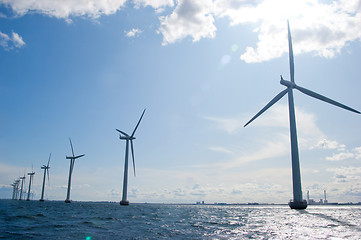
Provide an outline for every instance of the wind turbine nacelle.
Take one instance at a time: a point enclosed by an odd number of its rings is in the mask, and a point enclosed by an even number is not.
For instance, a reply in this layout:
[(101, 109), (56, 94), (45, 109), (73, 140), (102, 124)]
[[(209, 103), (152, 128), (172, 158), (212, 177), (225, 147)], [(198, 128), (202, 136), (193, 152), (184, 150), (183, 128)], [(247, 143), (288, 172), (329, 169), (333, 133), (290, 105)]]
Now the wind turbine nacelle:
[(284, 80), (281, 76), (280, 84), (284, 85), (284, 86), (293, 88), (297, 85), (296, 84), (290, 81)]
[(120, 136), (119, 139), (126, 140), (132, 140), (137, 138), (130, 136), (129, 136)]
[(66, 156), (66, 159), (73, 159), (75, 157), (70, 157)]

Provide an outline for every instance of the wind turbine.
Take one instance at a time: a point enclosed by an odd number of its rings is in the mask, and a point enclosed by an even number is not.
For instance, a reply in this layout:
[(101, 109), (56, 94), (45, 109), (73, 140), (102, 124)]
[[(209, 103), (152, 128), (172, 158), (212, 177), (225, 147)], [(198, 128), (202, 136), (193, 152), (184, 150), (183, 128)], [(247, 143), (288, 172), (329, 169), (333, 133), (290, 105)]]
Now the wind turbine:
[(48, 178), (48, 183), (49, 181), (49, 170), (50, 166), (49, 166), (51, 155), (51, 153), (50, 153), (47, 165), (44, 165), (40, 168), (43, 169), (44, 169), (43, 183), (42, 188), (42, 192), (40, 201), (44, 201), (44, 192), (45, 186), (46, 174)]
[(32, 172), (29, 172), (28, 175), (30, 176), (29, 185), (28, 191), (28, 195), (26, 200), (29, 201), (30, 201), (30, 195), (31, 187), (32, 179), (35, 173), (32, 169)]
[(16, 185), (17, 184), (13, 183), (11, 185), (13, 188), (12, 200), (15, 200), (15, 193)]
[(20, 180), (18, 179), (13, 181), (15, 182), (14, 183), (10, 185), (13, 187), (13, 191), (12, 200), (16, 200), (18, 195), (18, 187)]
[(21, 187), (19, 200), (22, 200), (22, 196), (24, 183), (25, 179), (25, 173), (23, 177), (20, 177), (21, 183)]
[(71, 178), (75, 161), (75, 159), (85, 156), (85, 154), (80, 155), (76, 156), (75, 156), (72, 143), (70, 138), (69, 137), (72, 153), (73, 156), (68, 157), (67, 155), (66, 158), (66, 159), (70, 159), (70, 163), (69, 176), (68, 181), (67, 196), (65, 202), (67, 203), (71, 203), (70, 196), (71, 180)]
[(122, 199), (120, 203), (120, 205), (129, 205), (129, 201), (127, 199), (127, 192), (128, 172), (128, 165), (129, 147), (129, 143), (130, 141), (133, 164), (134, 175), (135, 177), (135, 164), (134, 155), (133, 140), (136, 139), (134, 135), (141, 121), (146, 109), (145, 108), (135, 128), (130, 136), (126, 133), (117, 129), (116, 129), (120, 134), (119, 138), (126, 141), (125, 160), (124, 171), (123, 188), (123, 192)]
[(19, 193), (19, 187), (20, 179), (17, 179), (15, 182), (16, 186), (15, 189), (16, 187), (15, 195), (15, 199), (18, 199)]
[(360, 112), (326, 97), (302, 87), (295, 84), (294, 77), (294, 59), (293, 54), (291, 34), (289, 24), (287, 20), (288, 30), (289, 56), (290, 72), (291, 81), (284, 80), (282, 76), (280, 83), (288, 88), (281, 92), (275, 97), (263, 108), (249, 121), (243, 126), (245, 127), (249, 124), (269, 108), (284, 96), (288, 93), (289, 112), (290, 130), (291, 150), (292, 166), (293, 188), (293, 199), (289, 203), (290, 209), (307, 209), (307, 201), (302, 199), (302, 194), (301, 181), (299, 159), (297, 136), (296, 124), (295, 115), (293, 93), (293, 89), (296, 89), (305, 94), (312, 97), (345, 109), (356, 113), (360, 114)]

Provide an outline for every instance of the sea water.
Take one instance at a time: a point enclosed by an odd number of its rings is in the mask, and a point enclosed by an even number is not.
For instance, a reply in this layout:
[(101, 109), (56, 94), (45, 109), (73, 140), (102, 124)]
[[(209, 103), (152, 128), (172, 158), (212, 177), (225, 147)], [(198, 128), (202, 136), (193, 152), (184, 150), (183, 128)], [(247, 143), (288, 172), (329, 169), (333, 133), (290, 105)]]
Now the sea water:
[(286, 205), (260, 205), (256, 206), (228, 205), (187, 205), (165, 204), (131, 204), (127, 206), (121, 206), (117, 203), (89, 202), (73, 202), (69, 204), (58, 201), (47, 201), (43, 202), (35, 201), (0, 200), (0, 239), (7, 239), (152, 239), (287, 239), (361, 239), (361, 206), (310, 206), (305, 210), (292, 210)]

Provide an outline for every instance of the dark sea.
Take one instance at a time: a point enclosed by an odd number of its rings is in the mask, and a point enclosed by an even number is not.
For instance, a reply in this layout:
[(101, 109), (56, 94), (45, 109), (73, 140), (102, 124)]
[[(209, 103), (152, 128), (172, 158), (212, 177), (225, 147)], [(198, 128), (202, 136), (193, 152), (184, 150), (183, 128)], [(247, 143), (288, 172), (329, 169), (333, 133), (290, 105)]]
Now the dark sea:
[(47, 201), (43, 202), (35, 201), (0, 200), (0, 239), (83, 239), (87, 240), (96, 239), (361, 239), (361, 206), (310, 206), (305, 210), (291, 210), (287, 205), (257, 205), (253, 206), (243, 205), (184, 205), (162, 204), (132, 204), (128, 206), (121, 206), (117, 203), (89, 202), (74, 202), (67, 204), (61, 201)]

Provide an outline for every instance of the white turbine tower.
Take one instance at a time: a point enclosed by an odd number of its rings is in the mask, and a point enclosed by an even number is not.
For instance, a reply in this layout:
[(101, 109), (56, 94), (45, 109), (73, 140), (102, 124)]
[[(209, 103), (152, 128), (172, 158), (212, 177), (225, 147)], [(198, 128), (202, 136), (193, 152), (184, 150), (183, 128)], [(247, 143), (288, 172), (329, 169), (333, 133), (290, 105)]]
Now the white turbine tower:
[(294, 62), (292, 44), (290, 29), (289, 24), (287, 21), (288, 27), (289, 56), (290, 68), (290, 73), (291, 81), (284, 80), (281, 75), (281, 84), (288, 88), (281, 92), (275, 97), (262, 109), (248, 122), (244, 126), (244, 127), (249, 124), (264, 112), (279, 100), (288, 93), (289, 111), (290, 131), (291, 149), (292, 167), (293, 189), (293, 199), (289, 203), (290, 209), (303, 209), (307, 208), (307, 201), (302, 199), (302, 192), (300, 171), (299, 158), (297, 136), (295, 115), (293, 95), (293, 89), (296, 89), (305, 94), (320, 100), (334, 105), (356, 113), (360, 113), (360, 112), (351, 108), (319, 94), (299, 86), (295, 84), (294, 77)]
[(47, 165), (44, 165), (40, 168), (43, 169), (44, 169), (43, 183), (42, 188), (41, 198), (40, 201), (44, 201), (44, 194), (45, 186), (46, 174), (48, 178), (48, 184), (49, 182), (49, 170), (50, 166), (49, 165), (51, 156), (51, 152), (50, 154)]
[(71, 203), (70, 196), (71, 182), (71, 178), (75, 161), (75, 159), (85, 156), (85, 154), (80, 155), (76, 156), (75, 156), (72, 143), (70, 138), (69, 137), (72, 152), (72, 156), (69, 156), (71, 157), (66, 156), (66, 159), (70, 159), (70, 163), (69, 176), (68, 181), (67, 196), (65, 202), (67, 203)]
[(129, 143), (130, 141), (133, 164), (134, 175), (135, 177), (135, 164), (134, 155), (133, 140), (135, 139), (134, 135), (141, 121), (146, 109), (145, 108), (135, 128), (130, 136), (126, 133), (117, 129), (116, 129), (120, 134), (119, 138), (126, 141), (125, 160), (124, 171), (123, 188), (123, 192), (122, 199), (120, 203), (120, 205), (129, 205), (129, 201), (127, 199), (127, 192), (128, 172), (128, 165), (129, 147)]
[(22, 200), (23, 187), (25, 183), (24, 184), (25, 178), (25, 173), (23, 177), (20, 177), (21, 183), (20, 195), (19, 200)]
[(31, 186), (33, 177), (35, 173), (32, 169), (32, 172), (29, 172), (28, 175), (30, 176), (29, 185), (27, 199), (25, 200), (30, 201)]

